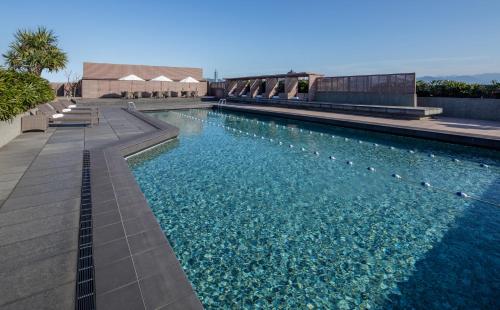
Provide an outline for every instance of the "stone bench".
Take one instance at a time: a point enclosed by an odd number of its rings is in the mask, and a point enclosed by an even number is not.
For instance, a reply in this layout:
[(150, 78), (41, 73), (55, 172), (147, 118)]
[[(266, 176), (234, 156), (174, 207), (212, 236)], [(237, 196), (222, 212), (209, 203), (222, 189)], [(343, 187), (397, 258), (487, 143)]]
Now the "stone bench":
[(341, 103), (317, 102), (311, 102), (300, 100), (272, 99), (236, 97), (228, 97), (227, 100), (231, 102), (247, 103), (252, 104), (302, 109), (319, 111), (372, 116), (381, 117), (385, 117), (401, 119), (419, 119), (431, 117), (442, 113), (442, 108), (424, 107), (385, 106), (377, 105), (364, 105)]

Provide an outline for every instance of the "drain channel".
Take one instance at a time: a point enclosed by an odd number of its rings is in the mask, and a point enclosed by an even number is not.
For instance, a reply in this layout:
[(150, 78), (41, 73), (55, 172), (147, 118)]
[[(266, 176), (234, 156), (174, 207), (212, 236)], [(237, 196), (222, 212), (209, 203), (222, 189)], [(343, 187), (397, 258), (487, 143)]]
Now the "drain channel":
[(92, 204), (91, 197), (90, 174), (90, 152), (84, 149), (83, 154), (82, 181), (81, 192), (81, 201), (79, 226), (78, 250), (76, 284), (75, 305), (75, 310), (91, 310), (96, 309), (95, 296), (94, 269), (92, 235)]

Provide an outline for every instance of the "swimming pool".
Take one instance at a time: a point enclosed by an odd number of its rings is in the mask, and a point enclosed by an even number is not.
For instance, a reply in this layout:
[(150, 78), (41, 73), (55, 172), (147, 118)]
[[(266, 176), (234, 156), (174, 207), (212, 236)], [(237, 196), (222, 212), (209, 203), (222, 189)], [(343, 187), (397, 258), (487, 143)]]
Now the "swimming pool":
[(499, 308), (500, 274), (500, 156), (498, 152), (462, 146), (268, 117), (203, 110), (181, 110), (151, 114), (180, 128), (180, 138), (129, 158), (129, 165), (198, 296), (206, 308), (399, 308)]

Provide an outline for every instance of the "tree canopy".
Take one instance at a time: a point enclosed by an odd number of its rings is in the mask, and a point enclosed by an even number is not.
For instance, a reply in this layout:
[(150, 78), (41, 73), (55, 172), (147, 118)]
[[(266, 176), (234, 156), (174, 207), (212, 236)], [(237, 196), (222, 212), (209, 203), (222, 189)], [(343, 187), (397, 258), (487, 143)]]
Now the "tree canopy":
[(54, 32), (44, 27), (38, 27), (35, 31), (23, 29), (17, 31), (14, 36), (15, 40), (10, 44), (9, 49), (3, 56), (5, 60), (5, 64), (10, 68), (18, 71), (32, 73), (40, 76), (43, 70), (47, 70), (51, 72), (57, 71), (63, 69), (67, 63), (67, 54), (58, 47), (58, 39)]

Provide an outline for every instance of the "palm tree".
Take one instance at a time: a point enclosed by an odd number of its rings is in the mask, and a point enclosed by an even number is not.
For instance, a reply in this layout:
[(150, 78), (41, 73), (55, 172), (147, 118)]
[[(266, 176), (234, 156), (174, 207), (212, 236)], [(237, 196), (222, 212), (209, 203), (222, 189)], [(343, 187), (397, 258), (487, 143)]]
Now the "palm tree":
[(20, 71), (29, 72), (40, 76), (43, 70), (46, 69), (50, 72), (58, 71), (66, 66), (67, 60), (67, 55), (57, 45), (57, 37), (52, 30), (42, 27), (38, 27), (36, 31), (28, 30), (18, 30), (14, 36), (15, 40), (11, 43), (8, 51), (4, 55), (6, 65), (12, 69)]

